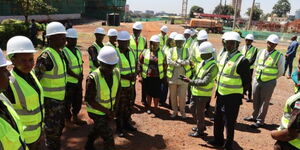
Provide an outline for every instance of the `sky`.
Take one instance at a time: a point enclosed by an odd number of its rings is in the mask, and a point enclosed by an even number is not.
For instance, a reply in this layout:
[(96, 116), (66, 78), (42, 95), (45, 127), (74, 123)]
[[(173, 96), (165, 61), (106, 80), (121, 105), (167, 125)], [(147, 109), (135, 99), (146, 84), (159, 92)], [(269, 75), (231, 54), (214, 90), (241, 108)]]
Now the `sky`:
[[(181, 10), (182, 0), (127, 0), (127, 4), (129, 4), (130, 10), (138, 10), (143, 11), (148, 10), (152, 10), (156, 12), (164, 11), (170, 13), (175, 13), (180, 14)], [(199, 6), (203, 8), (205, 13), (212, 13), (214, 9), (220, 2), (220, 0), (187, 0), (189, 1), (188, 6), (188, 12), (193, 5), (195, 5)], [(261, 9), (262, 9), (264, 13), (269, 13), (272, 11), (272, 7), (276, 4), (277, 0), (256, 0), (256, 2), (260, 3)], [(294, 15), (296, 10), (300, 9), (300, 1), (298, 0), (288, 0), (291, 4), (291, 10), (289, 14)], [(246, 17), (245, 13), (248, 8), (252, 6), (252, 0), (242, 0), (242, 7), (241, 16)], [(231, 0), (227, 0), (227, 4), (231, 4)], [(225, 0), (222, 0), (224, 5)]]

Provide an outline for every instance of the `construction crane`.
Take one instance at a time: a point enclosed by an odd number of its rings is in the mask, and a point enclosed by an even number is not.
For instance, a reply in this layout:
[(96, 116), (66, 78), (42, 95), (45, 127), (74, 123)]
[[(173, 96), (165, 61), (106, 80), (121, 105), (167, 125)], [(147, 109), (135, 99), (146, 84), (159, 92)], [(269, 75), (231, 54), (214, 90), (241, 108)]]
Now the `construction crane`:
[(188, 0), (182, 0), (182, 15), (181, 13), (182, 17), (187, 18), (187, 12)]

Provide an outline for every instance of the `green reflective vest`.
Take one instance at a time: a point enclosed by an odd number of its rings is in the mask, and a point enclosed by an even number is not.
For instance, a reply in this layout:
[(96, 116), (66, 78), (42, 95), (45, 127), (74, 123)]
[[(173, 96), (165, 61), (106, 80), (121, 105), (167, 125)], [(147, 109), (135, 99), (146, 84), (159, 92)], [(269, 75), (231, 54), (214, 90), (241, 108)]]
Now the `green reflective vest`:
[[(71, 70), (71, 71), (77, 75), (79, 75), (83, 73), (83, 64), (82, 55), (79, 49), (77, 47), (76, 50), (76, 56), (69, 48), (65, 47), (63, 50), (64, 53), (68, 61), (68, 66)], [(78, 83), (78, 79), (69, 75), (67, 75), (67, 82), (72, 83), (76, 83), (74, 84)]]
[[(172, 61), (175, 61), (179, 59), (178, 56), (177, 51), (177, 47), (174, 47), (170, 52), (171, 57)], [(189, 58), (189, 53), (187, 48), (183, 48), (182, 50), (182, 54), (180, 59), (183, 60), (185, 60)], [(186, 77), (190, 77), (192, 73), (191, 67), (190, 64), (188, 64), (184, 66), (185, 72)], [(173, 76), (174, 66), (168, 65), (167, 73), (167, 77), (171, 79)]]
[(37, 141), (39, 138), (42, 132), (43, 121), (44, 117), (44, 98), (43, 89), (33, 72), (30, 73), (39, 89), (40, 93), (40, 95), (30, 84), (29, 86), (28, 82), (18, 75), (15, 71), (11, 71), (10, 86), (13, 92), (14, 97), (16, 102), (13, 106), (13, 107), (19, 116), (23, 125), (24, 125), (24, 137), (27, 144), (33, 143)]
[(116, 49), (116, 48), (111, 42), (107, 42), (106, 45), (106, 46), (110, 46)]
[[(288, 125), (292, 115), (292, 110), (291, 105), (296, 102), (296, 101), (300, 99), (300, 93), (298, 93), (294, 95), (289, 98), (288, 99), (285, 104), (283, 112), (284, 112), (284, 113), (281, 119), (281, 123), (279, 128), (277, 129), (280, 130), (287, 129), (288, 127)], [(300, 149), (300, 135), (298, 135), (298, 137), (296, 139), (289, 141), (290, 144), (299, 149)]]
[(138, 59), (141, 53), (145, 48), (146, 44), (146, 39), (144, 37), (140, 36), (138, 38), (138, 46), (135, 40), (135, 38), (136, 37), (132, 36), (130, 38), (130, 47), (133, 51), (136, 56), (135, 55), (136, 59)]
[(191, 47), (190, 52), (191, 50), (192, 56), (192, 60), (191, 58), (192, 62), (195, 64), (196, 67), (202, 60), (201, 55), (199, 51), (199, 47), (198, 43), (194, 43)]
[(217, 89), (218, 93), (222, 95), (237, 94), (243, 94), (243, 90), (242, 81), (240, 76), (237, 72), (237, 67), (240, 62), (244, 57), (243, 56), (240, 52), (238, 52), (227, 61), (226, 61), (228, 53), (229, 52), (224, 52), (226, 53), (221, 56), (220, 62), (218, 65), (219, 71), (217, 79)]
[[(119, 49), (117, 49), (117, 53), (119, 57), (119, 64), (118, 62), (117, 66), (120, 70), (120, 74), (123, 75), (128, 75), (134, 73), (136, 73), (136, 61), (134, 53), (132, 50), (129, 50), (129, 59), (127, 59), (123, 52), (122, 54)], [(129, 87), (135, 84), (135, 82), (129, 82), (131, 81), (123, 78), (121, 78), (121, 86), (124, 87)]]
[[(191, 86), (191, 91), (193, 96), (201, 96), (210, 97), (212, 96), (212, 92), (214, 85), (214, 78), (213, 78), (210, 83), (204, 86)], [(210, 69), (216, 65), (217, 65), (215, 60), (213, 59), (209, 61), (204, 65), (202, 66), (201, 64), (197, 66), (196, 71), (196, 73), (194, 77), (192, 78), (193, 80), (198, 79), (203, 79), (208, 72), (209, 74)], [(204, 62), (203, 60), (202, 62)]]
[[(90, 74), (90, 76), (94, 79), (97, 92), (97, 94), (94, 100), (102, 106), (110, 110), (113, 110), (115, 103), (117, 93), (120, 82), (120, 73), (117, 67), (113, 71), (113, 81), (112, 88), (110, 89), (105, 79), (102, 75), (99, 69), (97, 69)], [(105, 115), (105, 113), (93, 108), (88, 104), (87, 105), (87, 111), (94, 114), (101, 115)]]
[(259, 79), (259, 77), (261, 81), (266, 82), (272, 80), (277, 79), (278, 75), (278, 69), (277, 64), (279, 60), (282, 55), (279, 51), (275, 50), (265, 59), (264, 56), (264, 52), (268, 51), (267, 50), (260, 51), (262, 52), (258, 54), (257, 59), (258, 59), (257, 62), (255, 71), (256, 73), (256, 78)]
[[(149, 66), (150, 61), (151, 53), (150, 49), (145, 49), (147, 50), (143, 51), (142, 55), (144, 56), (144, 61), (142, 65), (142, 77), (145, 78), (147, 77), (147, 73)], [(161, 80), (164, 76), (164, 67), (163, 69), (164, 57), (163, 52), (160, 50), (159, 49), (157, 53), (158, 57), (158, 65), (159, 77)]]
[[(255, 54), (258, 50), (256, 47), (252, 46), (251, 47), (248, 51), (247, 48), (247, 46), (246, 45), (241, 49), (241, 53), (245, 56), (244, 57), (249, 60), (253, 57), (254, 57)], [(250, 67), (250, 69), (253, 69), (254, 68), (254, 64), (253, 63)]]
[(23, 130), (23, 126), (18, 115), (12, 107), (11, 104), (7, 98), (1, 93), (0, 96), (0, 103), (3, 103), (7, 108), (10, 114), (13, 118), (15, 123), (16, 123), (18, 130), (19, 131), (16, 130), (11, 126), (9, 122), (7, 122), (0, 114), (0, 149), (3, 150), (28, 150), (28, 149), (25, 143), (24, 138)]
[(66, 66), (65, 62), (61, 57), (59, 53), (53, 49), (49, 47), (42, 52), (42, 54), (47, 53), (51, 59), (53, 64), (53, 66), (52, 70), (48, 71), (45, 71), (44, 74), (40, 80), (40, 84), (42, 85), (44, 92), (44, 96), (50, 98), (63, 101), (65, 98), (66, 77)]
[(192, 37), (189, 37), (184, 44), (184, 46), (183, 47), (187, 49), (189, 49), (191, 46), (194, 40)]
[[(94, 65), (94, 64), (92, 60), (92, 58), (89, 54), (89, 64), (90, 72), (92, 72), (96, 69), (98, 68)], [(93, 45), (96, 49), (97, 50), (97, 54), (99, 54), (100, 50), (102, 47), (101, 47), (95, 42), (94, 41)]]
[(159, 36), (160, 42), (160, 49), (162, 49), (166, 44), (168, 37), (166, 34), (163, 39), (163, 35), (161, 33), (157, 36)]

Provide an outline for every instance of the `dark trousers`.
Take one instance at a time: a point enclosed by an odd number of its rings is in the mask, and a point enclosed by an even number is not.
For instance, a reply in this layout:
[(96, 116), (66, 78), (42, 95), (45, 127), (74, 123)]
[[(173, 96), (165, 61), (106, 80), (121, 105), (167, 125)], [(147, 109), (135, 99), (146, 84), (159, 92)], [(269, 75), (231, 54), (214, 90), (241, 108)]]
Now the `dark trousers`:
[(65, 100), (66, 104), (66, 119), (70, 120), (72, 116), (77, 116), (81, 109), (82, 101), (82, 88), (81, 84), (67, 83), (66, 88), (66, 96)]
[(61, 146), (60, 142), (60, 138), (62, 134), (62, 131), (64, 127), (65, 115), (65, 105), (64, 101), (57, 100), (50, 98), (45, 97), (44, 99), (45, 113), (45, 127), (46, 145), (47, 149), (52, 150), (60, 150), (60, 146)]
[(146, 100), (147, 94), (145, 88), (145, 82), (142, 81), (141, 84), (141, 102), (143, 103), (147, 103)]
[(298, 150), (298, 148), (294, 147), (294, 146), (287, 142), (280, 141), (276, 141), (276, 143), (274, 145), (274, 150)]
[(130, 117), (132, 113), (132, 107), (131, 103), (133, 98), (134, 98), (134, 94), (135, 88), (133, 87), (129, 87), (123, 88), (122, 86), (121, 90), (120, 99), (117, 105), (117, 124), (117, 129), (120, 130), (124, 129), (124, 128), (129, 122)]
[(160, 101), (158, 102), (162, 103), (166, 103), (167, 98), (168, 94), (168, 89), (169, 85), (168, 82), (164, 82), (164, 80), (161, 85), (161, 92)]
[(234, 94), (223, 96), (217, 93), (217, 98), (215, 111), (214, 124), (214, 136), (215, 140), (219, 143), (224, 143), (224, 137), (223, 133), (225, 125), (226, 127), (226, 135), (227, 135), (225, 144), (225, 148), (231, 148), (234, 138), (234, 129), (238, 115), (242, 99), (242, 95), (240, 94)]
[(100, 136), (103, 140), (104, 146), (104, 150), (115, 150), (115, 145), (114, 141), (113, 132), (112, 128), (109, 126), (109, 122), (110, 120), (104, 115), (97, 115), (92, 113), (88, 113), (89, 117), (94, 120), (94, 125), (88, 136), (88, 139), (86, 148), (91, 147), (93, 147), (94, 141)]
[(41, 135), (40, 138), (36, 141), (33, 143), (27, 144), (27, 146), (29, 149), (30, 150), (41, 150), (42, 148)]
[(291, 76), (293, 67), (293, 63), (294, 57), (286, 57), (285, 66), (284, 75), (286, 72), (287, 68), (289, 68), (289, 76)]
[[(248, 99), (251, 100), (252, 98), (252, 86), (248, 86), (250, 87), (249, 88), (246, 92), (245, 90), (244, 93), (245, 95), (247, 91), (248, 92), (247, 95), (248, 95)], [(250, 68), (250, 73), (251, 77), (250, 84), (252, 85), (252, 83), (253, 71), (255, 70), (251, 69)]]

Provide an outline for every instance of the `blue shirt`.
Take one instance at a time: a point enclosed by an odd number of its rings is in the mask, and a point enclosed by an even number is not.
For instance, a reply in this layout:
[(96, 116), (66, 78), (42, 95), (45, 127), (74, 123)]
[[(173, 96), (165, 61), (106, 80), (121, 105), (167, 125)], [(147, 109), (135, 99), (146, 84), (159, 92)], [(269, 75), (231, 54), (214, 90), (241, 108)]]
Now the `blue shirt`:
[(289, 56), (287, 57), (295, 57), (296, 55), (297, 50), (298, 46), (299, 45), (297, 41), (295, 40), (296, 41), (292, 41), (288, 48), (287, 53), (285, 53)]

